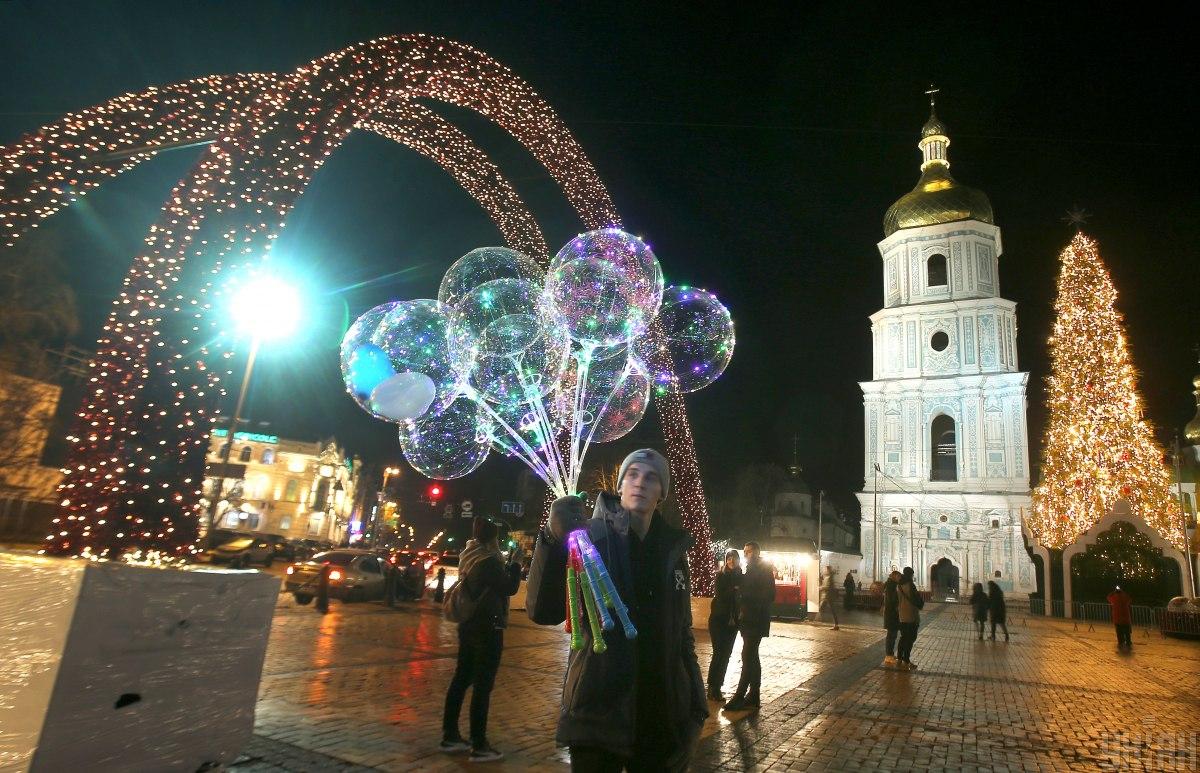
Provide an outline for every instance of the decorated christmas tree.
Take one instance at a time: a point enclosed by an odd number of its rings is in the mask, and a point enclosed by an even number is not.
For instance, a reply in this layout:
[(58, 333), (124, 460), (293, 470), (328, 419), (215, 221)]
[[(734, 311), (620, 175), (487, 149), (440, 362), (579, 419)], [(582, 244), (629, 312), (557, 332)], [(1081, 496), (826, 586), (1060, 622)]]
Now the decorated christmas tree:
[(1099, 521), (1120, 498), (1127, 501), (1132, 511), (1178, 548), (1183, 546), (1179, 510), (1168, 492), (1171, 479), (1149, 425), (1144, 420), (1121, 316), (1114, 306), (1117, 294), (1094, 241), (1079, 232), (1060, 256), (1061, 266), (1055, 310), (1057, 315), (1050, 343), (1052, 363), (1048, 386), (1049, 419), (1043, 446), (1042, 482), (1033, 492), (1033, 515), (1028, 524), (1036, 540), (1049, 548), (1063, 548)]

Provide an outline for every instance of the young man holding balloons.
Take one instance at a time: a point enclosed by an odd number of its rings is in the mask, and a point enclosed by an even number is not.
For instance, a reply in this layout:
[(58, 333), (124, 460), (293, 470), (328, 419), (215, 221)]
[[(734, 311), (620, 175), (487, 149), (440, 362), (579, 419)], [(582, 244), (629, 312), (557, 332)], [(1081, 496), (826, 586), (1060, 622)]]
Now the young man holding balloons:
[(618, 626), (600, 633), (603, 642), (595, 642), (593, 629), (574, 620), (585, 645), (570, 652), (555, 740), (570, 747), (573, 771), (685, 771), (708, 710), (691, 627), (691, 597), (686, 554), (693, 541), (690, 533), (667, 525), (658, 508), (671, 487), (668, 462), (658, 451), (643, 449), (628, 455), (619, 469), (617, 495), (599, 494), (592, 519), (585, 521), (583, 500), (573, 495), (554, 501), (549, 521), (540, 534), (529, 574), (527, 612), (535, 624), (561, 625), (567, 617), (568, 536), (582, 530), (598, 552), (637, 631), (631, 639)]

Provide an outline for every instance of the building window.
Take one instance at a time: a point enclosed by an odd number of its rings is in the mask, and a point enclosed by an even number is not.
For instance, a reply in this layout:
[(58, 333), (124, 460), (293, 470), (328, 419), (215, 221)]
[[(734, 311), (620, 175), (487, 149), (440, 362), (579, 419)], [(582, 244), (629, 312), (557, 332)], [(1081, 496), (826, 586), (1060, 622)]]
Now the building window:
[(226, 454), (230, 448), (230, 442), (226, 439), (220, 446), (218, 450), (218, 458), (224, 459)]
[(251, 461), (252, 450), (251, 446), (245, 446), (241, 449), (239, 457), (239, 461), (243, 463), (247, 463)]
[(1000, 529), (1000, 523), (999, 519), (993, 518), (991, 521), (991, 528), (996, 529)]
[(280, 521), (280, 530), (287, 530), (291, 528), (291, 516), (283, 516)]
[(933, 420), (930, 426), (931, 454), (930, 481), (957, 481), (957, 460), (955, 423), (953, 418), (944, 414), (939, 414)]
[(299, 482), (295, 479), (289, 479), (286, 484), (283, 498), (284, 500), (293, 502), (298, 501), (299, 493)]
[(309, 517), (308, 530), (309, 534), (313, 535), (317, 535), (321, 533), (321, 529), (324, 517), (324, 513), (314, 513)]
[(927, 259), (927, 267), (928, 285), (930, 288), (939, 287), (945, 287), (948, 283), (947, 279), (948, 277), (947, 260), (945, 256), (941, 254), (934, 254)]
[(239, 511), (231, 509), (226, 512), (223, 518), (222, 525), (228, 528), (233, 528), (239, 526)]
[(899, 517), (895, 516), (891, 516), (891, 524), (894, 525), (899, 525), (900, 521)]
[(898, 465), (901, 461), (901, 452), (898, 450), (888, 450), (886, 454), (886, 460), (889, 465)]
[(261, 463), (265, 465), (270, 465), (274, 464), (275, 458), (275, 449), (268, 448), (263, 451), (261, 458)]
[(257, 530), (260, 528), (261, 520), (261, 515), (257, 513), (249, 513), (247, 520), (247, 525), (252, 530)]
[(987, 453), (987, 460), (989, 464), (996, 465), (1004, 465), (1004, 450), (989, 450)]
[(948, 522), (948, 518), (949, 517), (944, 514), (939, 517), (939, 521), (942, 523), (946, 523)]
[(996, 570), (994, 573), (994, 578), (999, 579), (1000, 579), (1002, 575), (1000, 570)]
[(942, 352), (949, 346), (949, 338), (946, 332), (942, 331), (937, 331), (932, 336), (930, 340), (930, 345), (933, 350), (937, 352)]

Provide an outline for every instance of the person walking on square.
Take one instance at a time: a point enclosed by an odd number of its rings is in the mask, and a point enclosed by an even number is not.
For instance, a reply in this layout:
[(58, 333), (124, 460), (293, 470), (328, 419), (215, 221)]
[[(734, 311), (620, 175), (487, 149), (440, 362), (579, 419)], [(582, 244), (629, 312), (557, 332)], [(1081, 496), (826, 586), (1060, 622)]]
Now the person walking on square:
[(973, 584), (973, 591), (970, 600), (972, 611), (972, 616), (978, 635), (978, 640), (983, 640), (984, 636), (984, 628), (987, 620), (990, 607), (989, 597), (984, 591), (983, 584), (978, 582)]
[[(455, 672), (446, 694), (443, 716), (443, 738), (439, 748), (446, 752), (471, 751), (469, 760), (473, 762), (500, 760), (504, 755), (490, 745), (486, 735), (490, 697), (503, 650), (503, 633), (507, 623), (509, 597), (516, 593), (520, 585), (520, 567), (514, 563), (504, 564), (498, 541), (499, 530), (496, 523), (486, 517), (476, 517), (472, 525), (473, 539), (467, 543), (460, 557), (459, 565), (461, 589), (475, 605), (470, 617), (458, 624), (459, 648)], [(468, 687), (473, 688), (470, 710), (470, 744), (459, 733), (459, 717)]]
[(923, 607), (924, 601), (914, 582), (914, 573), (912, 567), (905, 567), (901, 580), (897, 587), (898, 605), (898, 614), (900, 626), (900, 637), (897, 656), (899, 667), (906, 670), (914, 670), (918, 667), (911, 660), (911, 654), (917, 635), (920, 619), (920, 611)]
[(847, 572), (846, 576), (843, 582), (844, 596), (844, 607), (847, 611), (853, 609), (854, 605), (856, 585), (851, 573)]
[(833, 619), (833, 630), (839, 630), (839, 623), (836, 611), (836, 591), (834, 579), (834, 570), (832, 566), (825, 566), (825, 572), (821, 577), (819, 589), (819, 615), (823, 623), (827, 612)]
[(1108, 594), (1107, 599), (1111, 609), (1111, 617), (1115, 627), (1119, 649), (1132, 649), (1131, 635), (1132, 619), (1131, 611), (1132, 603), (1132, 596), (1118, 585)]
[(713, 652), (708, 673), (708, 698), (722, 705), (725, 701), (721, 689), (726, 676), (728, 664), (737, 634), (737, 596), (742, 577), (739, 551), (731, 549), (726, 552), (724, 564), (715, 581), (715, 592), (711, 604), (708, 625)]
[(882, 665), (886, 668), (895, 668), (897, 664), (897, 659), (895, 655), (897, 639), (901, 627), (898, 610), (899, 600), (897, 588), (902, 576), (899, 571), (893, 570), (884, 585), (883, 594), (883, 620), (886, 633), (885, 648), (885, 657)]
[(772, 565), (762, 560), (758, 542), (749, 542), (743, 547), (747, 566), (739, 594), (739, 629), (743, 642), (741, 657), (741, 675), (736, 694), (724, 707), (728, 712), (760, 707), (761, 665), (759, 646), (762, 638), (769, 636), (772, 606), (775, 598), (775, 571)]
[(996, 640), (996, 628), (998, 624), (1003, 629), (1005, 642), (1009, 640), (1009, 635), (1006, 624), (1006, 605), (1003, 592), (996, 582), (988, 581), (988, 595), (991, 629), (990, 640)]
[(567, 536), (583, 529), (599, 553), (638, 633), (631, 641), (618, 626), (602, 634), (607, 650), (595, 652), (590, 626), (582, 626), (583, 647), (569, 652), (555, 739), (559, 745), (570, 747), (571, 771), (686, 771), (709, 708), (692, 632), (691, 591), (686, 552), (694, 540), (688, 532), (668, 525), (657, 507), (670, 491), (670, 471), (666, 458), (653, 449), (641, 449), (627, 456), (617, 472), (618, 495), (599, 494), (592, 519), (584, 520), (582, 499), (571, 495), (554, 501), (548, 521), (539, 534), (528, 580), (527, 614), (535, 624), (561, 625), (566, 617)]

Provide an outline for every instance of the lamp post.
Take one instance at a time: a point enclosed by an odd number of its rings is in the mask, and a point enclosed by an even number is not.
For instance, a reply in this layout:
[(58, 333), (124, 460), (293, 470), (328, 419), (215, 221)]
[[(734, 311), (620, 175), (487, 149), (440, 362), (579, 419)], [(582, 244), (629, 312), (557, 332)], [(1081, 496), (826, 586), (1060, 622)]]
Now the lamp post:
[(383, 483), (377, 497), (377, 506), (371, 520), (369, 546), (374, 549), (377, 540), (379, 520), (381, 515), (380, 509), (385, 501), (389, 480), (393, 476), (399, 475), (402, 470), (398, 467), (388, 467), (384, 469)]
[(235, 409), (230, 420), (225, 443), (221, 455), (221, 467), (216, 471), (207, 516), (206, 540), (210, 548), (215, 546), (214, 525), (240, 417), (248, 390), (259, 348), (263, 340), (280, 338), (291, 333), (299, 317), (299, 301), (295, 290), (277, 279), (260, 277), (248, 282), (234, 293), (234, 301), (229, 311), (239, 329), (251, 332), (251, 345)]
[(1175, 433), (1173, 454), (1176, 477), (1177, 499), (1179, 507), (1182, 534), (1184, 542), (1184, 554), (1186, 565), (1186, 575), (1187, 591), (1185, 595), (1190, 599), (1195, 597), (1195, 583), (1193, 573), (1193, 566), (1190, 536), (1187, 529), (1188, 515), (1184, 506), (1182, 490), (1182, 477), (1180, 461), (1181, 452), (1181, 444), (1179, 436)]

